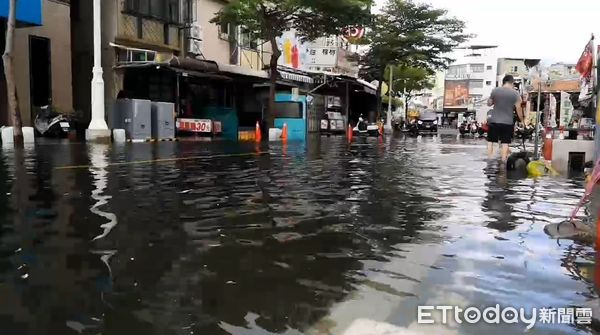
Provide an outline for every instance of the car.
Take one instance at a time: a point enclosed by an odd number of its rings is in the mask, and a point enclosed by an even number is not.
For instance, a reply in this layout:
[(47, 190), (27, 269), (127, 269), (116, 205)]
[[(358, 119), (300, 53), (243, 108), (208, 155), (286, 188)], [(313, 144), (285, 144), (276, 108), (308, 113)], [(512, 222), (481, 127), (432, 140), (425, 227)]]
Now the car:
[(341, 112), (330, 111), (325, 114), (323, 119), (321, 120), (320, 129), (321, 133), (328, 134), (342, 134), (346, 132), (346, 124), (345, 119)]
[(437, 114), (432, 111), (424, 111), (420, 113), (418, 118), (412, 120), (409, 128), (411, 133), (415, 135), (426, 133), (430, 133), (434, 134), (438, 132), (438, 123)]

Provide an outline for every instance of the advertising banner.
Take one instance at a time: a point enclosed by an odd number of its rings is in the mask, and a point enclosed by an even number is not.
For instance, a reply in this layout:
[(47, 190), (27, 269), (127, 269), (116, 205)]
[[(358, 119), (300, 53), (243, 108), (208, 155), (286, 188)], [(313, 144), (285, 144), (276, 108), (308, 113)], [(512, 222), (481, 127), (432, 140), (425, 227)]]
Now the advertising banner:
[(444, 104), (444, 108), (469, 108), (469, 84), (468, 80), (445, 80)]

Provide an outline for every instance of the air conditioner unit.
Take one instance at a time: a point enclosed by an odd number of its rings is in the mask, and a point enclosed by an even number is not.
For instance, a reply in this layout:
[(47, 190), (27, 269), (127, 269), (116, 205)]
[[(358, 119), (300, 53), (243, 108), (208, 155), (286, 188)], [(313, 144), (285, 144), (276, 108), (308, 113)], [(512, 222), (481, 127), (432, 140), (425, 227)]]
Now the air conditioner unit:
[(203, 50), (203, 30), (201, 25), (195, 22), (191, 24), (189, 31), (188, 44), (188, 52), (197, 55), (201, 55)]

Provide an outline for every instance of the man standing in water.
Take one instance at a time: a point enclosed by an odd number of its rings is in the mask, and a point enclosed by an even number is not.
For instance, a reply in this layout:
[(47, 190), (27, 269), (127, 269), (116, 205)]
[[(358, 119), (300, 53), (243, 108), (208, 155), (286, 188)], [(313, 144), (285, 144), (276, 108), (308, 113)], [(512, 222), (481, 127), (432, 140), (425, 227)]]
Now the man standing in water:
[(488, 114), (488, 123), (489, 127), (488, 132), (488, 155), (491, 159), (494, 154), (494, 144), (500, 142), (501, 144), (502, 161), (506, 163), (509, 153), (509, 144), (511, 143), (514, 132), (514, 114), (515, 108), (520, 121), (524, 123), (524, 119), (523, 110), (521, 104), (522, 100), (519, 94), (514, 87), (514, 78), (510, 74), (504, 77), (502, 87), (495, 88), (492, 92), (487, 104), (494, 107)]

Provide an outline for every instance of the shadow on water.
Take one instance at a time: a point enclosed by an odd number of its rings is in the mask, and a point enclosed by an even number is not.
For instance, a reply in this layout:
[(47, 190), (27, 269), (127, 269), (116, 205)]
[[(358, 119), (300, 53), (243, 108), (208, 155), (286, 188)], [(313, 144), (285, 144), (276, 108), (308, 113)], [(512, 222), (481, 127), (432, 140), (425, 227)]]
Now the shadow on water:
[[(315, 137), (306, 143), (272, 144), (269, 148), (243, 143), (183, 143), (131, 144), (120, 146), (45, 144), (25, 152), (3, 151), (0, 158), (0, 329), (9, 334), (300, 334), (318, 329), (325, 333), (338, 333), (344, 322), (340, 311), (371, 294), (384, 302), (417, 301), (426, 294), (427, 278), (433, 272), (435, 278), (453, 278), (454, 269), (461, 269), (460, 242), (446, 247), (447, 242), (468, 240), (465, 226), (509, 234), (515, 230), (523, 244), (531, 237), (519, 229), (533, 215), (542, 220), (553, 220), (559, 213), (540, 214), (547, 210), (536, 199), (555, 199), (550, 191), (523, 199), (523, 194), (537, 188), (526, 180), (513, 179), (484, 166), (467, 145), (397, 137), (384, 139), (371, 138), (348, 145), (343, 137)], [(481, 268), (490, 271), (490, 264), (482, 263)], [(570, 258), (563, 266), (577, 262)], [(23, 164), (16, 164), (21, 153)], [(569, 186), (573, 197), (577, 190)], [(490, 243), (504, 243), (492, 238)], [(444, 287), (460, 293), (461, 289)]]

